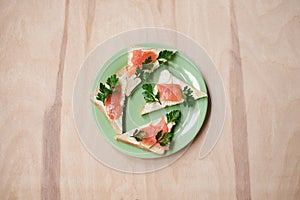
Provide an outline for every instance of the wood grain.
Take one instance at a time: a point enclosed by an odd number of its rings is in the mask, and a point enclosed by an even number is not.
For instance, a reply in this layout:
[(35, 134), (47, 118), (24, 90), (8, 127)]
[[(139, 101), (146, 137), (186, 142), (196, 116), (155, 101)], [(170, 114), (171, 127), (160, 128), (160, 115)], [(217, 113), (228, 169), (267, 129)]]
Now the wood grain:
[[(299, 13), (299, 2), (292, 1), (288, 4), (277, 1), (266, 3), (236, 3), (236, 11), (238, 18), (242, 64), (245, 68), (244, 75), (244, 81), (246, 108), (247, 112), (249, 151), (251, 187), (251, 194), (253, 199), (299, 199), (299, 165), (300, 151), (295, 149), (298, 142), (299, 145), (299, 127), (295, 116), (299, 114), (299, 91), (295, 88), (299, 83), (298, 75), (300, 71), (299, 52), (296, 48), (299, 44), (299, 18), (297, 13)], [(248, 7), (247, 11), (241, 12), (242, 7)]]
[[(296, 0), (284, 1), (226, 1), (188, 0), (144, 1), (138, 0), (50, 1), (0, 1), (0, 154), (0, 199), (156, 199), (160, 198), (171, 199), (300, 199), (300, 148), (300, 124), (298, 119), (300, 114), (300, 75), (300, 2)], [(78, 138), (72, 115), (72, 99), (73, 85), (81, 65), (87, 55), (100, 43), (112, 36), (127, 30), (150, 26), (164, 27), (176, 30), (190, 37), (203, 46), (214, 62), (223, 79), (226, 92), (226, 118), (223, 131), (218, 143), (211, 154), (203, 160), (197, 160), (204, 135), (199, 135), (184, 156), (170, 166), (153, 173), (136, 175), (118, 172), (103, 165), (90, 156)]]
[(232, 129), (233, 149), (235, 168), (235, 176), (236, 198), (239, 199), (251, 199), (250, 178), (249, 167), (248, 144), (247, 116), (245, 102), (243, 72), (242, 64), (241, 60), (239, 38), (238, 34), (239, 34), (235, 10), (234, 3), (232, 0), (230, 3), (231, 22), (232, 58), (232, 69), (230, 69), (230, 82), (229, 86), (230, 86), (229, 92), (231, 93), (230, 99), (232, 115)]
[(43, 132), (42, 158), (43, 158), (42, 166), (41, 183), (41, 199), (60, 199), (60, 170), (61, 150), (60, 143), (61, 121), (62, 94), (63, 86), (63, 75), (65, 62), (67, 42), (69, 9), (69, 2), (70, 1), (66, 0), (65, 5), (65, 13), (64, 26), (59, 56), (59, 63), (57, 77), (55, 97), (53, 104), (45, 110), (44, 116), (43, 127), (44, 127)]

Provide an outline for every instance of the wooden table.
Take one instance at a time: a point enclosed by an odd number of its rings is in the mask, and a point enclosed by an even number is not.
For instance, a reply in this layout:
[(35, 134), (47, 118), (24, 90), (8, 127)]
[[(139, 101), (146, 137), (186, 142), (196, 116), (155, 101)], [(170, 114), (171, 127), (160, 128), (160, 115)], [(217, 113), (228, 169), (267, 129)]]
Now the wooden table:
[[(125, 1), (58, 1), (8, 1), (0, 2), (0, 93), (1, 97), (0, 128), (0, 199), (172, 199), (300, 199), (300, 122), (300, 1), (292, 0), (284, 2), (278, 1), (196, 1), (141, 1), (137, 0)], [(107, 167), (96, 161), (85, 149), (78, 137), (72, 115), (72, 103), (73, 86), (81, 64), (94, 47), (113, 35), (136, 28), (150, 26), (164, 27), (176, 30), (192, 38), (204, 47), (214, 62), (223, 79), (226, 92), (226, 116), (224, 129), (218, 143), (211, 154), (201, 161), (198, 158), (203, 136), (199, 136), (185, 154), (171, 166), (152, 173), (138, 175), (118, 172)]]

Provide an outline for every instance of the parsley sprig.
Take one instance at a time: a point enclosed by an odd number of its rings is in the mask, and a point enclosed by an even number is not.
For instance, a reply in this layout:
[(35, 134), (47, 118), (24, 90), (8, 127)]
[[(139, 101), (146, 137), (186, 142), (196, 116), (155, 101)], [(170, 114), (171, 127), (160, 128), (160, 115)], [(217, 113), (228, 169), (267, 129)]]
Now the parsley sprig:
[(160, 51), (157, 59), (159, 63), (160, 64), (164, 64), (171, 60), (172, 58), (176, 53), (175, 51), (163, 50), (164, 51)]
[(107, 79), (106, 84), (100, 83), (99, 87), (99, 91), (96, 97), (96, 99), (102, 101), (105, 106), (105, 101), (109, 95), (113, 93), (115, 88), (118, 84), (119, 80), (115, 73)]
[(146, 102), (149, 103), (157, 102), (161, 104), (159, 97), (159, 92), (156, 93), (158, 94), (154, 94), (153, 92), (153, 88), (152, 84), (148, 83), (142, 85), (142, 89), (144, 89), (144, 92), (142, 93)]
[(150, 55), (148, 58), (146, 58), (142, 64), (148, 64), (152, 62), (152, 59)]
[(138, 66), (136, 69), (135, 76), (136, 74), (136, 78), (140, 78), (142, 82), (148, 80), (150, 76), (150, 71), (153, 67), (153, 64), (151, 64), (152, 60), (150, 55), (148, 58), (146, 58), (142, 64), (142, 66)]
[(184, 106), (193, 107), (195, 104), (195, 99), (192, 94), (194, 92), (187, 86), (185, 86), (183, 92), (183, 97), (184, 101), (183, 104)]
[(108, 78), (106, 83), (110, 86), (111, 89), (114, 89), (117, 85), (119, 80), (117, 76), (115, 75), (117, 74), (114, 74)]
[(162, 134), (162, 131), (160, 131), (156, 134), (155, 139), (156, 137), (156, 143), (151, 146), (152, 148), (155, 144), (159, 143), (161, 147), (162, 146), (168, 146), (166, 145), (170, 144), (171, 141), (174, 135), (174, 133), (173, 132), (169, 132), (164, 134)]
[[(172, 139), (174, 135), (174, 127), (176, 126), (173, 126), (170, 132), (162, 134), (162, 130), (157, 133), (155, 137), (156, 141), (151, 147), (152, 147), (159, 142), (160, 146), (166, 146), (171, 143)], [(181, 111), (179, 110), (173, 110), (166, 115), (167, 119), (167, 123), (170, 123), (175, 122), (173, 123), (178, 124), (181, 116)]]
[(171, 112), (167, 113), (166, 118), (167, 116), (167, 123), (169, 123), (173, 122), (177, 124), (179, 122), (181, 115), (181, 111), (179, 110), (172, 110)]
[(134, 132), (132, 137), (133, 137), (138, 141), (142, 141), (142, 139), (146, 137), (146, 133), (145, 132), (140, 130), (140, 132), (137, 128)]

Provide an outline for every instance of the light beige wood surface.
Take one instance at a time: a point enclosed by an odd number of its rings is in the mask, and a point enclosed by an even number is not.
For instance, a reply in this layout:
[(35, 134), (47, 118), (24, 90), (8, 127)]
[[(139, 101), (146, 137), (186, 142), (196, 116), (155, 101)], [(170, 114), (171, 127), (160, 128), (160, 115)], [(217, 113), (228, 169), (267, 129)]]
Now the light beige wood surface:
[[(94, 1), (58, 1), (8, 1), (0, 1), (0, 104), (0, 199), (248, 199), (300, 199), (300, 122), (300, 0), (281, 1), (193, 1), (141, 1), (137, 0), (125, 1), (110, 0)], [(227, 97), (225, 125), (218, 143), (211, 154), (203, 160), (198, 159), (199, 151), (204, 135), (199, 135), (184, 156), (170, 166), (153, 173), (136, 175), (123, 173), (110, 169), (98, 162), (85, 150), (78, 137), (72, 115), (72, 98), (73, 86), (81, 64), (94, 47), (110, 37), (123, 31), (149, 26), (166, 27), (180, 32), (192, 38), (204, 47), (214, 62), (224, 81)]]

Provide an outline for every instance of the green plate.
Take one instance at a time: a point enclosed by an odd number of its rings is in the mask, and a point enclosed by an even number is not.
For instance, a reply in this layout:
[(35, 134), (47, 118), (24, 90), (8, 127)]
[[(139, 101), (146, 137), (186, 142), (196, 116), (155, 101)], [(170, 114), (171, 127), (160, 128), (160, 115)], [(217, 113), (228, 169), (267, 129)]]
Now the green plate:
[[(130, 156), (141, 158), (158, 158), (168, 156), (175, 153), (188, 145), (199, 132), (205, 118), (208, 105), (208, 98), (200, 98), (193, 107), (189, 108), (182, 105), (183, 104), (170, 107), (142, 116), (139, 114), (145, 102), (143, 98), (141, 85), (139, 85), (133, 94), (128, 99), (126, 114), (126, 130), (130, 130), (142, 125), (144, 125), (164, 115), (168, 112), (175, 109), (180, 109), (182, 113), (181, 122), (176, 127), (173, 139), (169, 150), (163, 155), (158, 155), (138, 148), (115, 140), (114, 138), (116, 133), (105, 116), (97, 107), (92, 104), (92, 108), (94, 116), (100, 131), (104, 138), (114, 147), (120, 151)], [(171, 63), (169, 62), (168, 66), (157, 69), (152, 75), (151, 82), (155, 83), (157, 81), (161, 71), (167, 69), (175, 76), (191, 85), (197, 89), (201, 89), (203, 92), (207, 93), (205, 82), (198, 68), (184, 55), (179, 50)], [(99, 72), (94, 83), (93, 90), (97, 88), (100, 82), (105, 82), (107, 78), (121, 69), (127, 64), (127, 54), (128, 48), (121, 50), (111, 57), (104, 65)], [(172, 48), (161, 44), (144, 43), (135, 45), (137, 46), (141, 46), (166, 49), (174, 49)]]

